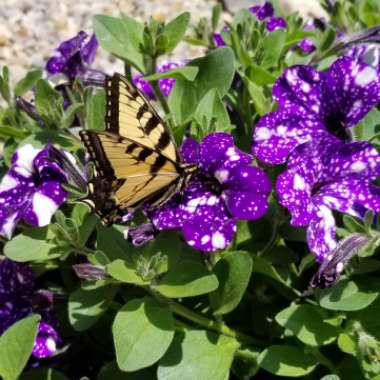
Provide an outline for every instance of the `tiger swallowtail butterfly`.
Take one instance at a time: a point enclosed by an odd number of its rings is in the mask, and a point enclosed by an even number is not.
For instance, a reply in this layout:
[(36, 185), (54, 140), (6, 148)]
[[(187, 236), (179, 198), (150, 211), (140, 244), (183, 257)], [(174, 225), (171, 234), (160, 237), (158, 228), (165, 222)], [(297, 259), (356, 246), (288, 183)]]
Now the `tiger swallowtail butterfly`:
[(164, 204), (175, 194), (182, 190), (197, 170), (197, 165), (182, 162), (174, 139), (163, 121), (144, 95), (129, 82), (126, 78), (119, 74), (115, 74), (111, 77), (107, 77), (105, 82), (106, 100), (105, 131), (99, 131), (85, 130), (80, 132), (80, 136), (88, 152), (94, 167), (94, 174), (88, 185), (88, 196), (81, 200), (90, 205), (101, 218), (104, 223), (111, 223), (123, 221), (122, 216), (146, 203), (150, 209)]

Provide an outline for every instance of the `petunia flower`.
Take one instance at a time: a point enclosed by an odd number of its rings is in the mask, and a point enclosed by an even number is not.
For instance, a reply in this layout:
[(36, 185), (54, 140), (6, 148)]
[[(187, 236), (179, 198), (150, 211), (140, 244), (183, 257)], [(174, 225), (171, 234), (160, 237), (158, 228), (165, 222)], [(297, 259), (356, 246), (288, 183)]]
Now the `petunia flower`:
[(157, 230), (176, 229), (181, 229), (187, 243), (196, 249), (208, 252), (226, 248), (231, 242), (236, 231), (236, 223), (238, 219), (251, 220), (258, 219), (266, 213), (268, 206), (268, 196), (271, 191), (271, 184), (269, 178), (262, 169), (250, 166), (253, 157), (235, 148), (232, 136), (225, 133), (212, 133), (204, 138), (201, 143), (189, 138), (184, 143), (181, 149), (183, 160), (188, 163), (199, 163), (199, 174), (193, 179), (183, 191), (167, 203), (149, 214), (153, 224)]
[(324, 261), (337, 246), (336, 231), (336, 224), (332, 211), (334, 210), (361, 218), (366, 210), (371, 210), (375, 212), (380, 212), (380, 187), (372, 183), (380, 174), (380, 156), (376, 149), (368, 142), (364, 141), (345, 143), (325, 132), (325, 136), (317, 141), (313, 141), (297, 146), (289, 157), (287, 169), (277, 178), (276, 190), (280, 204), (287, 208), (291, 215), (291, 225), (300, 227), (307, 226), (307, 240), (309, 248), (319, 261)]
[(280, 17), (273, 17), (269, 18), (266, 24), (266, 30), (270, 32), (274, 31), (278, 29), (286, 29), (287, 25), (287, 24), (284, 18)]
[[(254, 14), (259, 21), (266, 21), (265, 28), (267, 32), (272, 32), (278, 29), (287, 29), (287, 24), (284, 18), (280, 17), (274, 17), (274, 10), (273, 6), (270, 2), (266, 2), (262, 5), (258, 5), (250, 7), (249, 10), (252, 14)], [(218, 47), (226, 45), (225, 41), (220, 33), (214, 33), (213, 38), (216, 46)], [(228, 28), (224, 27), (223, 31), (228, 33)]]
[[(311, 53), (316, 50), (316, 47), (312, 41), (308, 38), (304, 38), (295, 46), (305, 53)], [(305, 23), (303, 27), (304, 32), (305, 31), (311, 31), (317, 28), (317, 22), (318, 21), (313, 18), (309, 18)], [(319, 24), (324, 24), (324, 20), (318, 19)]]
[(249, 8), (249, 11), (256, 16), (258, 20), (262, 21), (270, 17), (274, 17), (274, 10), (273, 6), (270, 2), (266, 2), (262, 5), (256, 5)]
[(277, 29), (286, 29), (287, 24), (284, 18), (280, 17), (274, 17), (274, 10), (273, 6), (270, 2), (266, 2), (262, 5), (257, 5), (249, 8), (249, 11), (256, 16), (259, 21), (263, 21), (266, 20), (266, 31), (271, 32)]
[[(48, 146), (42, 149), (38, 149), (29, 144), (27, 144), (18, 149), (14, 154), (12, 158), (12, 166), (2, 179), (0, 183), (0, 235), (10, 238), (16, 225), (19, 220), (23, 220), (27, 223), (36, 226), (44, 226), (49, 224), (52, 216), (58, 208), (66, 199), (66, 193), (62, 188), (61, 184), (67, 181), (67, 175), (60, 166), (50, 156), (50, 147)], [(74, 160), (72, 156), (67, 153), (66, 154), (70, 160)]]
[(76, 36), (65, 41), (60, 44), (55, 53), (46, 63), (46, 69), (50, 74), (54, 75), (62, 73), (70, 79), (74, 79), (76, 76), (85, 74), (88, 68), (94, 61), (98, 45), (98, 43), (94, 34), (90, 37), (86, 32), (80, 31)]
[[(155, 97), (153, 89), (148, 81), (144, 79), (142, 74), (136, 74), (132, 80), (136, 87), (142, 91), (149, 99), (155, 99)], [(164, 96), (168, 97), (174, 85), (176, 80), (173, 78), (163, 78), (158, 80), (159, 86)], [(166, 62), (162, 64), (157, 67), (157, 72), (160, 73), (168, 71), (185, 65), (186, 61), (184, 60), (174, 62)]]
[(333, 63), (326, 72), (320, 72), (308, 65), (298, 65), (288, 68), (275, 83), (272, 91), (273, 97), (279, 104), (279, 108), (275, 111), (263, 116), (255, 127), (253, 137), (253, 151), (260, 161), (271, 164), (279, 164), (284, 163), (291, 152), (299, 145), (312, 140), (317, 140), (327, 133), (343, 141), (350, 141), (350, 128), (356, 125), (380, 100), (380, 76), (374, 68), (349, 57), (341, 57)]
[(24, 264), (18, 263), (8, 259), (0, 259), (0, 336), (13, 324), (31, 314), (36, 313), (41, 314), (41, 321), (39, 325), (37, 335), (32, 353), (35, 358), (44, 358), (53, 355), (56, 351), (56, 346), (59, 341), (59, 337), (56, 328), (56, 320), (53, 308), (52, 297), (45, 292), (36, 289), (35, 284), (35, 278), (32, 270)]
[(346, 50), (345, 55), (357, 60), (360, 62), (367, 64), (375, 68), (380, 73), (380, 43), (363, 43), (361, 44), (355, 45)]

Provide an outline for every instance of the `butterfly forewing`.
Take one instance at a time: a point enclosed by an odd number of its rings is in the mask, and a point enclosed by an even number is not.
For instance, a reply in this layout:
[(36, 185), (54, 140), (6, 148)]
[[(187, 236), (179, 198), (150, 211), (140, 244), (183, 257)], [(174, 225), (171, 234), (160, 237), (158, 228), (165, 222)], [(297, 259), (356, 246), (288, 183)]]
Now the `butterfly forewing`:
[(181, 162), (175, 142), (170, 133), (165, 127), (162, 120), (142, 93), (135, 88), (122, 75), (116, 74), (112, 77), (108, 77), (106, 81), (107, 107), (105, 120), (106, 124), (106, 131), (82, 131), (80, 135), (94, 165), (94, 177), (89, 183), (89, 192), (88, 199), (82, 200), (91, 205), (106, 223), (121, 221), (123, 215), (132, 208), (136, 208), (144, 202), (149, 201), (149, 205), (154, 207), (167, 201), (170, 197), (181, 189), (195, 170), (195, 167), (185, 167)]
[(106, 81), (107, 103), (106, 126), (106, 130), (115, 134), (126, 137), (150, 149), (158, 152), (173, 162), (179, 162), (179, 155), (174, 141), (169, 131), (166, 129), (162, 120), (146, 98), (139, 90), (134, 87), (121, 75), (116, 74), (112, 77), (109, 77)]

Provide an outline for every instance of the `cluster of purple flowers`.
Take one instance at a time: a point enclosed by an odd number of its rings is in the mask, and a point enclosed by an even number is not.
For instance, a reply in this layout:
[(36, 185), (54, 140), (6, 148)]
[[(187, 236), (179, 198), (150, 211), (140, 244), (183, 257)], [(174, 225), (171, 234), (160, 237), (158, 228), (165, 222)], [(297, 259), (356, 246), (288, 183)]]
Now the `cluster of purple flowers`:
[[(274, 14), (274, 10), (273, 6), (270, 2), (266, 2), (262, 5), (258, 5), (250, 7), (249, 10), (259, 21), (265, 22), (265, 28), (267, 32), (272, 32), (278, 29), (287, 29), (287, 24), (284, 18), (280, 17), (276, 17)], [(219, 33), (214, 33), (213, 38), (216, 46), (224, 46), (225, 42), (221, 34)], [(228, 28), (226, 26), (223, 30), (223, 32), (228, 32)]]
[(32, 355), (37, 358), (43, 358), (51, 356), (56, 352), (59, 341), (59, 337), (56, 328), (57, 324), (53, 309), (53, 298), (50, 292), (36, 289), (34, 273), (28, 266), (13, 261), (8, 259), (0, 259), (0, 336), (12, 325), (19, 320), (28, 316), (33, 313), (37, 313), (41, 315), (41, 320), (33, 349)]
[(271, 184), (269, 178), (262, 169), (251, 166), (253, 157), (235, 147), (231, 136), (225, 133), (212, 133), (207, 136), (199, 143), (189, 138), (183, 143), (181, 151), (183, 160), (188, 163), (197, 163), (199, 167), (199, 174), (189, 184), (182, 193), (176, 196), (166, 204), (149, 215), (155, 227), (159, 230), (181, 228), (187, 243), (197, 249), (208, 252), (226, 248), (231, 242), (236, 232), (236, 223), (238, 219), (251, 220), (258, 219), (266, 213), (268, 206), (268, 197), (271, 190)]
[(361, 141), (352, 142), (350, 128), (354, 126), (375, 106), (380, 102), (380, 77), (375, 68), (352, 58), (344, 56), (340, 58), (325, 72), (319, 72), (310, 66), (300, 65), (288, 68), (276, 82), (273, 88), (273, 97), (280, 104), (277, 110), (262, 117), (254, 129), (253, 144), (253, 152), (259, 160), (268, 164), (280, 164), (287, 163), (287, 169), (277, 178), (276, 189), (279, 202), (289, 210), (292, 216), (291, 224), (295, 226), (308, 226), (307, 238), (310, 249), (321, 262), (336, 247), (335, 222), (331, 209), (361, 217), (366, 210), (380, 211), (380, 188), (372, 183), (380, 173), (380, 156), (370, 143)]

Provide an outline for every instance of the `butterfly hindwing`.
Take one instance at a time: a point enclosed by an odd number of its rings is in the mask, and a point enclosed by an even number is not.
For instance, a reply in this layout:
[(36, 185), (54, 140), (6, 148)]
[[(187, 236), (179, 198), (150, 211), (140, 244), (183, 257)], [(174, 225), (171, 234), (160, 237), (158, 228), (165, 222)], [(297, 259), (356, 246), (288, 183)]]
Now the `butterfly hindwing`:
[(149, 205), (155, 207), (166, 202), (174, 194), (179, 191), (190, 178), (195, 170), (195, 166), (187, 166), (182, 164), (175, 142), (162, 120), (143, 94), (118, 73), (111, 77), (107, 77), (105, 84), (107, 106), (105, 119), (106, 125), (106, 131), (81, 131), (80, 135), (94, 165), (94, 177), (89, 183), (89, 196), (85, 201), (92, 206), (105, 222), (116, 222), (132, 208), (136, 208), (142, 203), (149, 200)]
[(177, 163), (179, 160), (179, 155), (173, 138), (168, 130), (166, 129), (162, 120), (146, 98), (140, 91), (133, 86), (121, 75), (116, 74), (112, 77), (109, 77), (106, 81), (107, 104), (106, 125), (106, 130), (113, 133), (126, 137), (146, 147), (156, 151), (170, 160)]
[(111, 212), (113, 207), (117, 208), (121, 211), (127, 212), (131, 208), (136, 207), (139, 203), (165, 189), (175, 182), (180, 175), (176, 164), (154, 151), (138, 144), (126, 138), (107, 132), (83, 131), (80, 134), (95, 167), (95, 176), (91, 183), (89, 201), (96, 210), (102, 217), (106, 217), (107, 213)]

